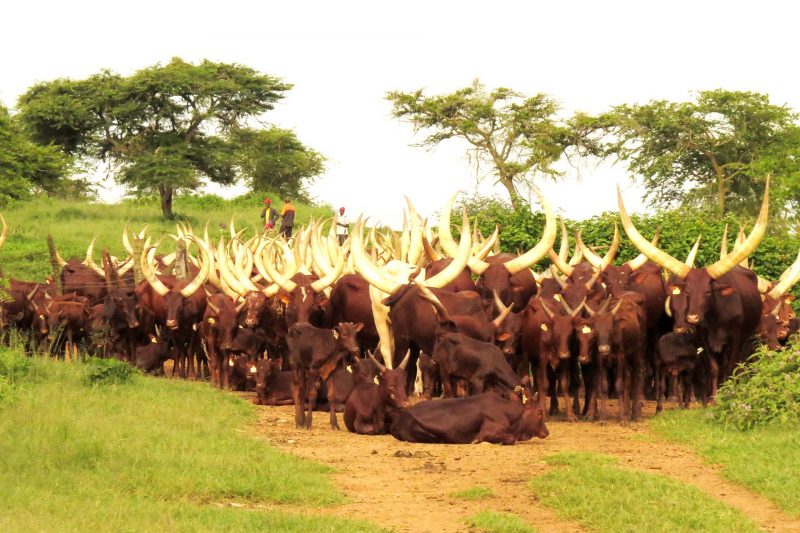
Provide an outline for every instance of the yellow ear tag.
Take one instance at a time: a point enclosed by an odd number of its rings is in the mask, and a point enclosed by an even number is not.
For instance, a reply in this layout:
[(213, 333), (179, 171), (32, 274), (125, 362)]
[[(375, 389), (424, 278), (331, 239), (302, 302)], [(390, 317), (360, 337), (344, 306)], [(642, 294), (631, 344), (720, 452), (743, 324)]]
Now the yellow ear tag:
[(250, 369), (250, 373), (254, 374), (257, 373), (257, 368), (254, 366), (253, 365)]
[(672, 294), (675, 295), (679, 295), (681, 292), (680, 288), (676, 287), (675, 286), (672, 290)]
[(151, 342), (155, 344), (159, 343), (158, 342), (157, 338), (155, 337), (151, 337)]
[(193, 331), (197, 331), (197, 324), (192, 324), (192, 327)]
[(333, 335), (334, 339), (338, 339), (339, 338), (339, 334), (337, 330), (332, 330)]
[(589, 326), (585, 325), (584, 325), (581, 330), (582, 333), (587, 334), (591, 333), (591, 329)]
[(553, 299), (560, 302), (561, 300), (561, 295), (559, 294), (555, 294), (553, 297)]
[(548, 328), (546, 324), (542, 323), (541, 326), (541, 330), (546, 332), (547, 330), (548, 332)]
[(211, 318), (208, 318), (207, 322), (212, 325), (216, 323), (215, 319), (213, 317), (209, 317)]
[(373, 382), (377, 385), (379, 385), (380, 384), (376, 375), (373, 379)]
[(235, 362), (234, 362), (233, 358), (229, 358), (229, 366), (231, 367), (235, 366)]

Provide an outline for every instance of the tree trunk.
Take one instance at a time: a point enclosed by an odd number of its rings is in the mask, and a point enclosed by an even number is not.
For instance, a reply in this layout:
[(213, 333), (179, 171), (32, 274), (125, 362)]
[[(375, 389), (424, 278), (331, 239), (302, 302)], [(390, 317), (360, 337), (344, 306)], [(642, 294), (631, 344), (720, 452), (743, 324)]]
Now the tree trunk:
[(159, 191), (161, 199), (161, 203), (162, 213), (165, 219), (171, 220), (175, 218), (172, 209), (172, 205), (174, 189), (171, 187), (163, 185), (159, 185)]
[(513, 179), (509, 178), (505, 178), (501, 177), (499, 180), (500, 184), (504, 186), (507, 189), (514, 211), (518, 212), (525, 207), (525, 202), (519, 195), (516, 190), (513, 183)]
[(719, 218), (725, 216), (725, 202), (726, 198), (725, 183), (724, 176), (717, 174), (717, 204)]

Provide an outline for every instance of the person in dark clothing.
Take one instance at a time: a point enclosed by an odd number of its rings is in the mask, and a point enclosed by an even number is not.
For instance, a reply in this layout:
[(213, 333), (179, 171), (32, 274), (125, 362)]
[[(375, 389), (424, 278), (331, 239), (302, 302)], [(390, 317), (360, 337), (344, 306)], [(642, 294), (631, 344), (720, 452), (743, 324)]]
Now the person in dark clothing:
[(282, 235), (287, 239), (292, 236), (292, 229), (294, 224), (295, 208), (291, 203), (290, 198), (284, 198), (284, 205), (281, 211), (282, 220), (280, 230)]
[(270, 230), (274, 228), (277, 220), (279, 216), (278, 211), (271, 207), (271, 198), (264, 198), (264, 204), (265, 204), (260, 216), (264, 222), (264, 230)]

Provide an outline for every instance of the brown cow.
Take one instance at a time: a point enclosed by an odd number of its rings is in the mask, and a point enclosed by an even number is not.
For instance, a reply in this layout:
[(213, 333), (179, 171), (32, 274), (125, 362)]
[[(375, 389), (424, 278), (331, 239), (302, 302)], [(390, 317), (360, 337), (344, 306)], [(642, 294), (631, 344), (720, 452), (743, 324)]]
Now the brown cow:
[[(340, 323), (333, 330), (318, 328), (307, 323), (300, 322), (290, 326), (287, 338), (289, 350), (289, 365), (292, 372), (292, 396), (295, 404), (296, 426), (310, 429), (312, 424), (312, 415), (317, 399), (317, 381), (320, 379), (326, 382), (329, 397), (334, 397), (333, 383), (328, 381), (328, 377), (337, 367), (339, 362), (349, 354), (356, 358), (360, 353), (356, 338), (357, 333), (363, 328), (363, 324)], [(336, 419), (334, 402), (330, 402), (330, 421), (333, 429), (338, 429), (338, 423)], [(304, 412), (306, 401), (309, 405), (308, 413)]]
[[(408, 362), (408, 354), (401, 364), (395, 369), (388, 369), (375, 359), (371, 352), (367, 352), (369, 358), (358, 358), (354, 361), (353, 372), (354, 387), (346, 402), (344, 414), (344, 422), (349, 431), (360, 434), (385, 434), (387, 430), (387, 415), (397, 409), (407, 408), (409, 404), (406, 392), (406, 379), (405, 366)], [(377, 385), (373, 380), (375, 366), (379, 369)]]
[(527, 398), (522, 402), (517, 398), (505, 398), (493, 392), (489, 392), (465, 398), (454, 398), (421, 402), (410, 408), (396, 411), (392, 416), (390, 432), (396, 439), (410, 442), (462, 444), (486, 442), (510, 445), (520, 441), (527, 441), (534, 437), (546, 438), (549, 434), (544, 422), (543, 411)]

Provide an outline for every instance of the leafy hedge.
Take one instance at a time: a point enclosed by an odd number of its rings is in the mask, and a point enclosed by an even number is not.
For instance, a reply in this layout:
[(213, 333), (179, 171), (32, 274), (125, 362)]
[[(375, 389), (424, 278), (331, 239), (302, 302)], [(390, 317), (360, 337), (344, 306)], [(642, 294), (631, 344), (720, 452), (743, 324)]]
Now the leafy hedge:
[(714, 419), (724, 425), (741, 430), (746, 430), (770, 424), (798, 424), (800, 420), (800, 336), (795, 336), (789, 345), (780, 351), (771, 351), (765, 346), (761, 345), (750, 358), (748, 364), (739, 366), (731, 377), (720, 388), (716, 397), (716, 404), (713, 410)]
[[(701, 266), (710, 264), (718, 260), (721, 241), (726, 222), (729, 228), (729, 252), (733, 246), (740, 222), (748, 222), (747, 230), (751, 229), (753, 221), (740, 221), (731, 215), (723, 219), (715, 218), (707, 212), (689, 209), (679, 209), (648, 216), (632, 216), (636, 226), (645, 237), (651, 239), (658, 227), (661, 235), (659, 247), (680, 260), (684, 260), (698, 236), (702, 236), (701, 245), (695, 264)], [(514, 253), (530, 249), (539, 241), (544, 225), (544, 212), (527, 210), (515, 213), (508, 203), (500, 199), (472, 196), (462, 201), (472, 221), (477, 217), (480, 230), (485, 237), (494, 231), (495, 224), (499, 224), (501, 229), (501, 251)], [(796, 258), (800, 242), (797, 236), (787, 234), (783, 228), (778, 229), (768, 228), (768, 233), (751, 259), (755, 262), (754, 271), (767, 280), (775, 281)], [(575, 230), (579, 228), (584, 242), (591, 246), (608, 246), (612, 240), (615, 222), (620, 224), (621, 243), (617, 263), (622, 263), (638, 255), (639, 251), (631, 245), (622, 229), (618, 213), (608, 212), (580, 222), (565, 220), (570, 236), (570, 254), (574, 246)], [(541, 271), (549, 265), (549, 260), (545, 259), (536, 268)], [(800, 298), (800, 289), (794, 287), (793, 293)], [(560, 245), (560, 231), (555, 247)]]

